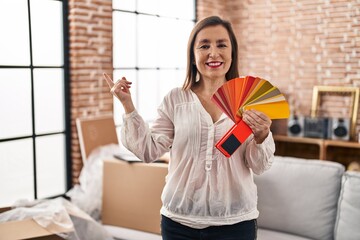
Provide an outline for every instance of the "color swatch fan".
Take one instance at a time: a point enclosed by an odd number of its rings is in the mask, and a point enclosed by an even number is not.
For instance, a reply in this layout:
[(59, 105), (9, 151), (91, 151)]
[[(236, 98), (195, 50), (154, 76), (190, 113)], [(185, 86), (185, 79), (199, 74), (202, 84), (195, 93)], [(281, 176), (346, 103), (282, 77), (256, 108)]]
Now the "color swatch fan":
[(216, 146), (225, 156), (230, 157), (233, 152), (243, 143), (252, 132), (250, 128), (242, 120), (242, 114), (245, 110), (254, 109), (262, 112), (267, 115), (270, 119), (277, 119), (288, 118), (290, 114), (289, 106), (283, 94), (274, 86), (268, 81), (257, 77), (247, 76), (240, 78), (236, 78), (228, 81), (219, 88), (213, 95), (212, 99), (217, 105), (235, 124), (216, 145)]

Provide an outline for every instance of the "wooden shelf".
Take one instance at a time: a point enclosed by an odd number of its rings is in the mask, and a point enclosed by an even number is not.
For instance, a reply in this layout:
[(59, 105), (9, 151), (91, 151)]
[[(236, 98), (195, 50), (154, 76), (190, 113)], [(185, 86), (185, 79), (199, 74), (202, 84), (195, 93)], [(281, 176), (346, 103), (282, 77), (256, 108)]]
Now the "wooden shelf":
[(331, 140), (322, 140), (324, 141), (324, 145), (327, 146), (333, 146), (349, 148), (355, 148), (360, 149), (360, 143), (356, 142), (343, 141)]
[(322, 145), (324, 140), (322, 139), (311, 138), (299, 137), (295, 137), (280, 135), (274, 135), (274, 139), (275, 141), (290, 142), (300, 143), (315, 144)]
[(274, 138), (276, 146), (276, 155), (285, 156), (301, 157), (302, 158), (313, 159), (328, 160), (337, 162), (341, 163), (346, 166), (353, 161), (360, 161), (360, 143), (356, 142), (334, 140), (322, 139), (311, 138), (295, 137), (280, 135), (274, 135)]

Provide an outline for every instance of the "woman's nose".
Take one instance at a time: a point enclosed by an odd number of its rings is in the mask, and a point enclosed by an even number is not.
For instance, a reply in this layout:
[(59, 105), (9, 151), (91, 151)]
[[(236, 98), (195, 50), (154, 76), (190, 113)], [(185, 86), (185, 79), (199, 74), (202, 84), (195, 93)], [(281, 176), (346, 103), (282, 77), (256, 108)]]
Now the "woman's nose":
[(215, 48), (210, 48), (209, 55), (209, 57), (214, 58), (216, 58), (219, 54), (218, 50)]

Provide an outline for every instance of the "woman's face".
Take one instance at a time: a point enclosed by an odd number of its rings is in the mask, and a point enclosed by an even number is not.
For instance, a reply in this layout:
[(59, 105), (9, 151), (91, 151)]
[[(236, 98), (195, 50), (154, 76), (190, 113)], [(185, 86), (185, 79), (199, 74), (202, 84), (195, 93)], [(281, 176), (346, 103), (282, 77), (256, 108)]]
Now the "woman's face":
[(232, 59), (231, 57), (232, 49), (230, 38), (228, 33), (226, 29), (221, 24), (216, 26), (210, 26), (203, 29), (197, 34), (194, 44), (194, 51), (195, 61), (197, 68), (201, 75), (202, 79), (211, 79), (215, 80), (217, 79), (224, 80), (225, 76), (229, 69), (231, 65)]

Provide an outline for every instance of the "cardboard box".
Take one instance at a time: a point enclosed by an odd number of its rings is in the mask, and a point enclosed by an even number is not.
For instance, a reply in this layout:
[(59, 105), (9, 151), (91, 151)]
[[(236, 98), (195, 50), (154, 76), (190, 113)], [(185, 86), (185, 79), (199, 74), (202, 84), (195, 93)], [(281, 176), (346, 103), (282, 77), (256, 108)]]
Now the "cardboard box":
[(104, 160), (103, 174), (102, 224), (110, 225), (133, 229), (151, 233), (160, 234), (160, 209), (162, 205), (161, 200), (161, 194), (165, 184), (165, 180), (168, 170), (168, 165), (164, 163), (129, 163), (125, 161), (114, 159)]
[(97, 116), (80, 118), (76, 118), (76, 123), (78, 134), (79, 140), (82, 159), (84, 164), (92, 151), (98, 147), (110, 144), (118, 144), (118, 140), (114, 120), (112, 115)]
[[(8, 222), (0, 223), (0, 240), (10, 240), (27, 239), (50, 240), (55, 240), (64, 239), (52, 233), (43, 228), (32, 219), (25, 219), (27, 220), (16, 221), (12, 221)], [(1, 208), (0, 213), (4, 212), (12, 208)]]

